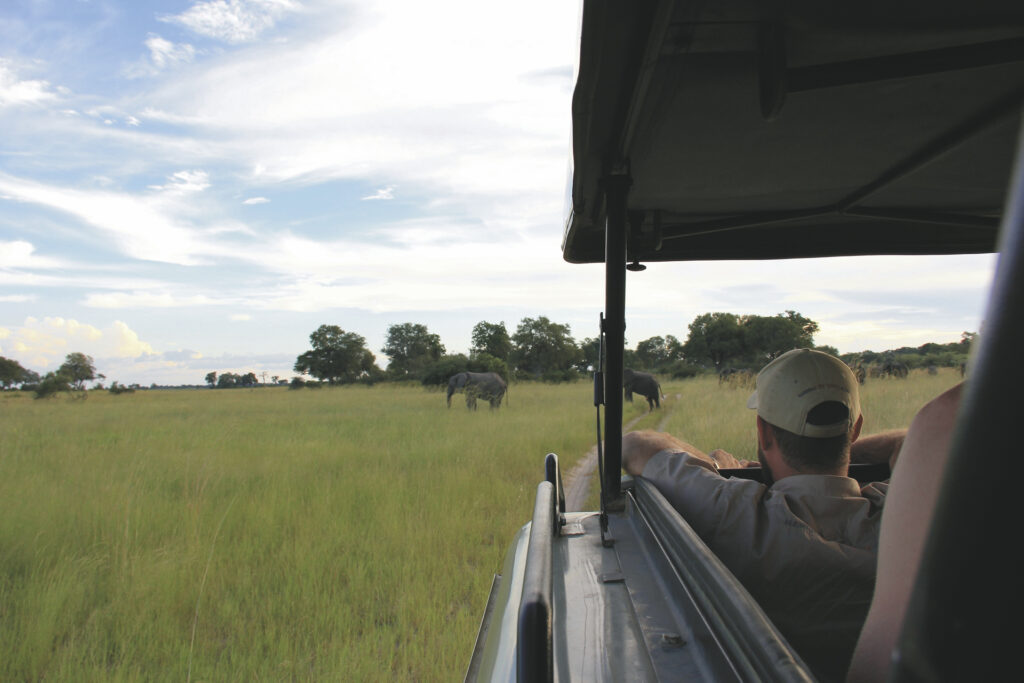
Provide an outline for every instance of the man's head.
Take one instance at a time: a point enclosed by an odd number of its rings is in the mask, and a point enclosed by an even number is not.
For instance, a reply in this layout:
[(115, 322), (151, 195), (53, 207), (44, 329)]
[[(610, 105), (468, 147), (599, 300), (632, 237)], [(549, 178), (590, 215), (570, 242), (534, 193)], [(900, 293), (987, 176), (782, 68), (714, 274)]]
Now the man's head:
[(781, 454), (784, 465), (798, 473), (845, 474), (849, 457), (849, 446), (859, 433), (861, 418), (857, 380), (852, 371), (840, 360), (828, 354), (808, 349), (796, 349), (783, 354), (764, 367), (757, 376), (755, 393), (748, 400), (748, 408), (756, 409), (759, 419), (759, 447), (777, 447)]

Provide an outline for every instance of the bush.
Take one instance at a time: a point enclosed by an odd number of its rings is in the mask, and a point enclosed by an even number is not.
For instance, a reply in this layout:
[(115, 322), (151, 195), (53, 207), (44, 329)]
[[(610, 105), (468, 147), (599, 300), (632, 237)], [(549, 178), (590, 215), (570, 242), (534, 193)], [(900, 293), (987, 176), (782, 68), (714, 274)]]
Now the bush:
[(683, 361), (677, 361), (668, 366), (664, 371), (674, 379), (678, 379), (691, 378), (695, 377), (702, 372), (702, 367)]
[(134, 393), (135, 389), (131, 387), (119, 384), (114, 380), (108, 390), (112, 394), (118, 395), (125, 393)]
[(543, 373), (540, 378), (541, 381), (551, 383), (571, 382), (581, 379), (582, 375), (574, 368), (570, 368), (562, 370), (549, 370)]
[(290, 390), (300, 389), (304, 387), (306, 383), (302, 378), (298, 377), (293, 377), (289, 385)]
[(68, 392), (72, 391), (71, 380), (63, 374), (50, 372), (46, 375), (38, 385), (35, 391), (36, 392), (35, 399), (49, 398), (61, 392)]

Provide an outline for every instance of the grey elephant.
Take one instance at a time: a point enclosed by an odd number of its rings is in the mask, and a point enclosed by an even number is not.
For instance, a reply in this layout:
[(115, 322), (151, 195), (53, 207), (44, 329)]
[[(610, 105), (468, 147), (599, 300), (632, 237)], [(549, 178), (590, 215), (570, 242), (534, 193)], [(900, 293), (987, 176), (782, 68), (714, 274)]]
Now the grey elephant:
[(660, 384), (654, 376), (648, 373), (641, 372), (626, 368), (623, 372), (623, 380), (624, 396), (627, 401), (632, 402), (634, 392), (643, 396), (647, 399), (651, 410), (656, 407), (660, 407), (661, 389)]
[(477, 406), (477, 398), (487, 400), (493, 410), (499, 407), (507, 391), (507, 385), (499, 374), (491, 372), (485, 373), (463, 372), (452, 376), (449, 381), (447, 393), (447, 404), (450, 409), (452, 395), (458, 391), (463, 391), (466, 396), (466, 402), (467, 408), (475, 410)]

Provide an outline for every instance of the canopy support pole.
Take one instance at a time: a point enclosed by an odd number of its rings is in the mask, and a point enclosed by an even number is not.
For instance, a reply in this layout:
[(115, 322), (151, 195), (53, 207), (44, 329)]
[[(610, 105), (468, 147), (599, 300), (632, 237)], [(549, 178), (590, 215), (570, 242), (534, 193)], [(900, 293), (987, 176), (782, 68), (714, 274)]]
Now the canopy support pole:
[(605, 350), (605, 452), (603, 477), (605, 497), (603, 508), (617, 503), (621, 497), (620, 476), (622, 464), (623, 377), (624, 361), (625, 319), (626, 241), (628, 220), (627, 213), (627, 198), (631, 182), (626, 166), (618, 163), (604, 179), (606, 210), (605, 243), (605, 302), (604, 333), (606, 341)]

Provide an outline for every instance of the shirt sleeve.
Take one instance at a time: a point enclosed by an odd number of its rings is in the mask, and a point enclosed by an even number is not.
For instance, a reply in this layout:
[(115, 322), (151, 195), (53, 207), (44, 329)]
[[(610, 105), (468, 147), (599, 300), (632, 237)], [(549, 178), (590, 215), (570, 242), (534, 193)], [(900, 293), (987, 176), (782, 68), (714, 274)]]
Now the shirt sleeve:
[[(666, 450), (658, 453), (649, 460), (644, 469), (642, 476), (653, 484), (699, 535), (706, 539), (713, 537), (721, 528), (721, 521), (741, 510), (749, 516), (751, 503), (755, 502), (757, 491), (752, 489), (761, 487), (739, 486), (706, 467), (703, 462), (687, 453)], [(747, 484), (756, 484), (756, 482), (743, 482)]]

